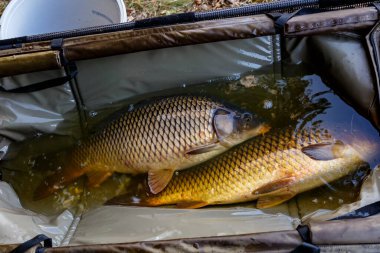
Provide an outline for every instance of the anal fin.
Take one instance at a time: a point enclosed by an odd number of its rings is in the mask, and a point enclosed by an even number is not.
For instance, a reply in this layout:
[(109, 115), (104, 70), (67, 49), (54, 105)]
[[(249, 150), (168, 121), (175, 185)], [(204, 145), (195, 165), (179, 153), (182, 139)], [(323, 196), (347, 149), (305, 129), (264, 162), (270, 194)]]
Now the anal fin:
[(173, 176), (175, 170), (171, 169), (165, 169), (163, 170), (152, 170), (148, 172), (148, 183), (150, 190), (153, 194), (157, 194), (163, 190), (168, 184)]
[(295, 181), (295, 177), (291, 176), (287, 177), (272, 181), (256, 189), (253, 193), (253, 194), (258, 195), (269, 193), (285, 187), (290, 185)]
[(207, 202), (199, 201), (188, 201), (184, 202), (180, 202), (176, 204), (177, 209), (178, 208), (187, 209), (194, 209), (203, 207), (208, 205), (208, 203)]

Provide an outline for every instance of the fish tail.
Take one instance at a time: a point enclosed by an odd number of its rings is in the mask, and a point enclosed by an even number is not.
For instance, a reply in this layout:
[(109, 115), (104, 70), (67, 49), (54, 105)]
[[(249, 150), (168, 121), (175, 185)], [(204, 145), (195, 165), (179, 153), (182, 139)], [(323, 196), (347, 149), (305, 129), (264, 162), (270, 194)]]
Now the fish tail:
[(47, 177), (41, 182), (34, 192), (33, 199), (36, 200), (40, 200), (45, 198), (65, 187), (83, 175), (87, 172), (87, 167), (66, 166), (60, 170), (56, 171), (54, 174)]
[(136, 175), (132, 177), (130, 184), (126, 187), (126, 193), (115, 197), (107, 201), (104, 205), (124, 205), (129, 206), (150, 207), (158, 206), (162, 205), (160, 202), (160, 198), (156, 196), (149, 193), (149, 188), (147, 182), (146, 175), (140, 174), (141, 175)]

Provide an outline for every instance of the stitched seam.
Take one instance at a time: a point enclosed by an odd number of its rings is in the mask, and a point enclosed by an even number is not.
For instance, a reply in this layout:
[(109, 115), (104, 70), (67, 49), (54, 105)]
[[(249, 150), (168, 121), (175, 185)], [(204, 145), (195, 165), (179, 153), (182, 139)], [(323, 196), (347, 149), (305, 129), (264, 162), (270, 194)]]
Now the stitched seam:
[(342, 26), (346, 25), (359, 24), (357, 23), (369, 22), (373, 21), (374, 23), (377, 19), (377, 15), (371, 14), (364, 15), (366, 16), (353, 17), (343, 20), (343, 18), (324, 21), (315, 22), (310, 25), (306, 26), (308, 27), (304, 27), (300, 24), (296, 24), (298, 23), (293, 24), (291, 29), (289, 28), (289, 24), (287, 24), (287, 33), (295, 33), (299, 32), (310, 31), (325, 28), (333, 28)]

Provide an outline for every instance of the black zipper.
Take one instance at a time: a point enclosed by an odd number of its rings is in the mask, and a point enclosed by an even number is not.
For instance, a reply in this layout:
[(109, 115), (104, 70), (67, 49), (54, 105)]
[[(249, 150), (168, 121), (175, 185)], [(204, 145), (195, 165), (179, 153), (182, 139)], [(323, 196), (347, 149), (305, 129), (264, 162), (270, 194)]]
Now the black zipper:
[(141, 29), (151, 27), (155, 27), (185, 23), (236, 17), (269, 13), (278, 12), (288, 12), (303, 8), (321, 8), (325, 10), (330, 10), (347, 8), (368, 6), (377, 1), (371, 0), (282, 0), (268, 3), (264, 3), (233, 8), (202, 12), (195, 12), (176, 14), (160, 17), (151, 18), (137, 21), (100, 26), (66, 31), (19, 37), (4, 40), (0, 40), (0, 50), (16, 47), (22, 43), (26, 43), (44, 41), (60, 38), (66, 38), (105, 33), (136, 29)]

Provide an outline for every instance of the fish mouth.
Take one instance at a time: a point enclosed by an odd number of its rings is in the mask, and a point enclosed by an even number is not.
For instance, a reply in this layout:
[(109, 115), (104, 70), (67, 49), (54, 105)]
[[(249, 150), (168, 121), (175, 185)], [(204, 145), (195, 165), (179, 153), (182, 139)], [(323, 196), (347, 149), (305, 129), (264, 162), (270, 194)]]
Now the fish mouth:
[(252, 128), (249, 130), (245, 130), (235, 136), (235, 139), (232, 135), (229, 139), (231, 140), (229, 141), (235, 144), (233, 145), (236, 145), (243, 141), (262, 135), (266, 134), (271, 128), (271, 127), (269, 124), (265, 123), (261, 123), (256, 127)]
[(247, 129), (234, 134), (232, 134), (225, 138), (222, 142), (226, 144), (226, 147), (231, 147), (239, 144), (252, 138), (254, 138), (258, 136), (263, 135), (268, 132), (271, 128), (270, 124), (264, 123), (260, 123), (259, 125), (248, 130)]
[(270, 132), (271, 126), (269, 124), (265, 123), (262, 123), (255, 127), (249, 130), (246, 130), (244, 134), (243, 135), (247, 137), (253, 137), (266, 134), (269, 130)]

